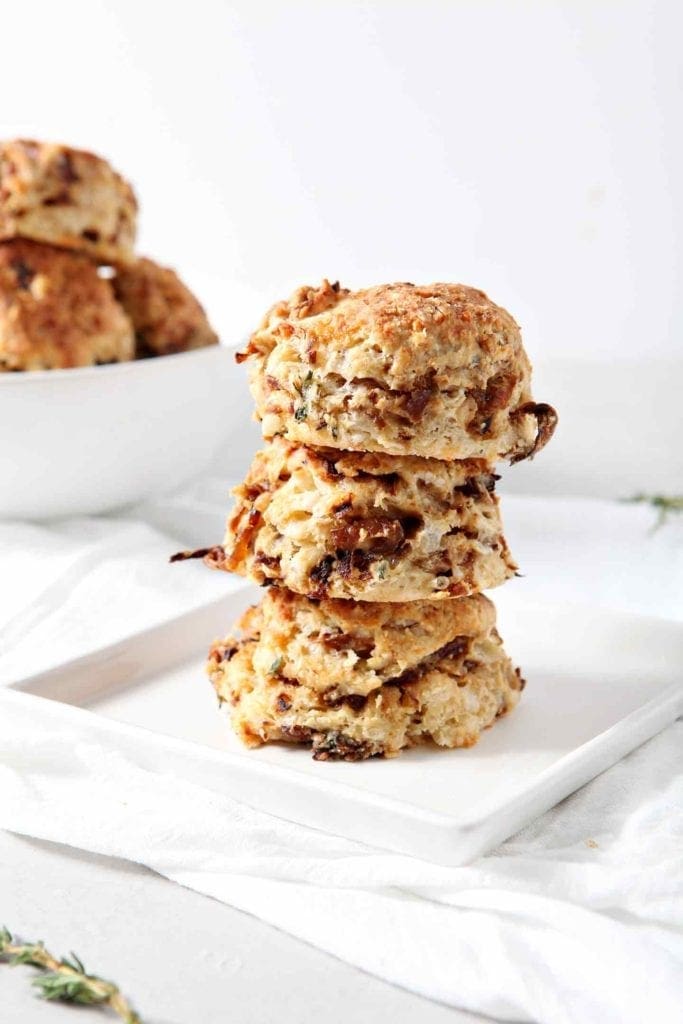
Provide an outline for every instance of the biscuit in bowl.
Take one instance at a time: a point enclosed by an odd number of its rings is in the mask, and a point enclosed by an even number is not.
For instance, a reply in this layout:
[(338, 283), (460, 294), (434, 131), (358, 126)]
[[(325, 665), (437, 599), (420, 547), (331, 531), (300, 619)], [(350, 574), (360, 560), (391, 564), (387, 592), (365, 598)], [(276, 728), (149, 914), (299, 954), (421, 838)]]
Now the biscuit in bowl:
[(60, 369), (131, 360), (134, 356), (134, 337), (131, 323), (114, 297), (110, 282), (100, 277), (96, 265), (86, 256), (22, 239), (0, 242), (0, 371), (14, 371)]
[(211, 549), (208, 564), (247, 576), (259, 584), (278, 583), (298, 593), (314, 597), (348, 598), (363, 601), (394, 602), (459, 597), (497, 586), (513, 575), (516, 569), (503, 536), (498, 501), (494, 493), (495, 477), (482, 460), (447, 462), (424, 458), (310, 448), (276, 438), (256, 456), (244, 482), (234, 489), (236, 504), (230, 516), (222, 548)]
[[(312, 625), (318, 613), (304, 610), (305, 598), (293, 598), (293, 621), (273, 640), (273, 618), (279, 607), (251, 609), (241, 620), (242, 639), (230, 638), (211, 647), (207, 669), (220, 701), (228, 706), (235, 731), (248, 747), (278, 741), (310, 745), (316, 760), (362, 760), (377, 756), (394, 756), (404, 748), (431, 741), (442, 747), (468, 747), (477, 742), (482, 730), (515, 707), (525, 683), (505, 653), (495, 627), (495, 613), (488, 599), (479, 596), (437, 605), (437, 615), (450, 608), (450, 640), (426, 654), (429, 645), (420, 634), (420, 620), (432, 614), (417, 603), (401, 605), (399, 618), (409, 619), (411, 623), (392, 630), (386, 606), (354, 606), (352, 602), (329, 602), (319, 617), (319, 628), (327, 632), (311, 632), (308, 652), (299, 635), (310, 613)], [(310, 651), (324, 650), (314, 674)], [(267, 665), (275, 646), (283, 651)], [(356, 633), (333, 632), (340, 624)], [(376, 659), (377, 667), (366, 669), (364, 662)], [(340, 637), (337, 648), (324, 638)], [(352, 606), (344, 613), (335, 606), (344, 604)], [(343, 646), (346, 636), (357, 648)], [(372, 640), (379, 645), (377, 653), (369, 647)], [(371, 623), (367, 623), (368, 608), (372, 608)], [(326, 668), (337, 663), (328, 678)]]
[(209, 323), (203, 308), (195, 296), (172, 269), (161, 266), (146, 258), (141, 258), (127, 266), (119, 267), (113, 279), (113, 284), (116, 295), (132, 322), (135, 330), (138, 357), (162, 355), (192, 350), (218, 343), (218, 338)]
[(476, 289), (454, 283), (419, 286), (404, 282), (351, 292), (325, 280), (319, 288), (301, 287), (289, 300), (273, 306), (239, 358), (251, 360), (250, 384), (265, 439), (278, 435), (305, 444), (353, 450), (417, 455), (444, 460), (477, 458), (492, 463), (503, 458), (514, 462), (531, 456), (550, 439), (557, 419), (552, 407), (532, 401), (530, 388), (531, 368), (518, 327), (511, 315)]
[(0, 142), (0, 239), (21, 237), (86, 253), (100, 263), (124, 263), (132, 259), (136, 232), (137, 200), (130, 184), (113, 169), (107, 161), (89, 152), (58, 144), (26, 140)]

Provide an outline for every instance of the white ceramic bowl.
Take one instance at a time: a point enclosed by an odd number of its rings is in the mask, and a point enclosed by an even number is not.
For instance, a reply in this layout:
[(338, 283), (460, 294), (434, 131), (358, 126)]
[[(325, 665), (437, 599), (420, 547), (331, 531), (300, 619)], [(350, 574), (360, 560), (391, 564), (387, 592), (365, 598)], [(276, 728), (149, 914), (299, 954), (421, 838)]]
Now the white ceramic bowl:
[(233, 432), (239, 432), (239, 421), (244, 415), (244, 402), (231, 400), (231, 394), (245, 390), (244, 374), (235, 366), (233, 350), (214, 345), (197, 351), (131, 362), (79, 369), (0, 374), (0, 517), (39, 519), (103, 512), (171, 491), (206, 468)]

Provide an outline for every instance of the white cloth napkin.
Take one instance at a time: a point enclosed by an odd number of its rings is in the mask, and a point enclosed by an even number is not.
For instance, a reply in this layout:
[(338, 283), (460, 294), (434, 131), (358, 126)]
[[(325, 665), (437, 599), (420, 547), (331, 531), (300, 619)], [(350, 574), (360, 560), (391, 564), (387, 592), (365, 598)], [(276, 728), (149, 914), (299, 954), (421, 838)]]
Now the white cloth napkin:
[[(94, 741), (84, 713), (65, 728), (49, 710), (39, 717), (11, 691), (0, 692), (0, 825), (23, 833), (141, 862), (174, 880), (254, 914), (366, 970), (432, 998), (508, 1020), (568, 1024), (580, 1020), (622, 1024), (679, 1022), (683, 997), (683, 722), (678, 722), (497, 849), (464, 868), (446, 868), (324, 834), (261, 813), (168, 773), (160, 774), (101, 739)], [(0, 526), (0, 600), (14, 612), (0, 670), (5, 683), (29, 664), (41, 668), (215, 596), (215, 577), (193, 566), (191, 583), (161, 567), (161, 559), (178, 544), (152, 527), (129, 519), (45, 528)], [(683, 619), (682, 527), (675, 521), (653, 535), (649, 510), (587, 501), (507, 498), (507, 533), (524, 571), (530, 599), (544, 593)], [(21, 578), (25, 564), (43, 588), (38, 600)], [(148, 510), (148, 518), (172, 526), (173, 512)]]
[[(183, 563), (182, 567), (170, 565), (168, 557), (184, 545), (181, 540), (160, 532), (146, 522), (129, 519), (92, 518), (67, 521), (50, 526), (25, 523), (0, 523), (0, 685), (70, 660), (190, 610), (220, 596), (239, 583), (227, 574), (211, 573), (195, 562)], [(220, 515), (216, 517), (216, 538), (220, 538)]]

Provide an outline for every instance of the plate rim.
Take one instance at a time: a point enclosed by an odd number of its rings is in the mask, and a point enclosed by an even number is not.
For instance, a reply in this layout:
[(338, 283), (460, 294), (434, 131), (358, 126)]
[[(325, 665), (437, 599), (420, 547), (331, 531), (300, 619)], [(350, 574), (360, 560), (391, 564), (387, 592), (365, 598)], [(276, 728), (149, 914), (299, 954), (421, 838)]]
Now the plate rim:
[[(153, 642), (153, 637), (222, 610), (233, 602), (252, 598), (255, 592), (248, 582), (240, 582), (230, 592), (110, 643), (41, 671), (28, 674), (0, 688), (0, 708), (5, 699), (33, 707), (38, 715), (45, 711), (58, 721), (88, 721), (96, 724), (97, 733), (115, 739), (117, 734), (142, 743), (147, 747), (164, 747), (204, 761), (286, 783), (294, 783), (300, 788), (357, 803), (456, 834), (463, 834), (480, 828), (497, 813), (513, 814), (518, 808), (578, 774), (584, 766), (592, 778), (640, 745), (683, 712), (683, 677), (668, 684), (658, 693), (586, 741), (563, 754), (540, 771), (534, 779), (509, 796), (503, 808), (495, 803), (495, 793), (467, 813), (452, 814), (423, 807), (411, 801), (354, 786), (352, 782), (303, 772), (293, 766), (249, 758), (249, 752), (215, 749), (195, 740), (164, 733), (147, 726), (118, 721), (86, 707), (29, 691), (40, 682), (49, 684), (75, 668), (83, 670), (114, 659), (132, 643)], [(642, 625), (683, 629), (677, 620), (597, 607), (592, 610), (613, 619), (638, 622)], [(576, 602), (552, 602), (555, 609), (569, 608), (580, 609), (585, 615), (589, 606)], [(606, 749), (611, 750), (604, 766), (594, 771), (590, 766)], [(548, 606), (521, 596), (520, 600), (529, 608)], [(149, 672), (133, 678), (130, 685), (134, 686), (156, 670), (152, 666)], [(566, 795), (586, 783), (580, 782), (571, 786)], [(643, 737), (632, 743), (633, 732)], [(180, 655), (172, 664), (181, 664), (184, 659)]]

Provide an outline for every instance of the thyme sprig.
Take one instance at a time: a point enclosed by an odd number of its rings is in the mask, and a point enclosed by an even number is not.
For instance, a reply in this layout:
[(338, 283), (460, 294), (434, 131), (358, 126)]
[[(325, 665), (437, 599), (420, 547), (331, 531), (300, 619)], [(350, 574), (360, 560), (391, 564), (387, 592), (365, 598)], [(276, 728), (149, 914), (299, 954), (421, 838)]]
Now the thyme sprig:
[(655, 530), (664, 525), (668, 517), (672, 513), (679, 513), (683, 512), (683, 495), (677, 495), (669, 496), (658, 494), (638, 493), (628, 498), (621, 499), (623, 503), (640, 504), (648, 504), (658, 512), (657, 519), (653, 528)]
[(0, 961), (4, 961), (13, 966), (22, 964), (35, 967), (44, 972), (33, 978), (33, 984), (41, 998), (51, 1001), (57, 1000), (75, 1004), (108, 1007), (126, 1024), (142, 1024), (141, 1019), (115, 984), (98, 977), (88, 974), (81, 960), (72, 952), (69, 957), (58, 959), (47, 951), (42, 942), (24, 943), (13, 937), (7, 928), (0, 928)]

